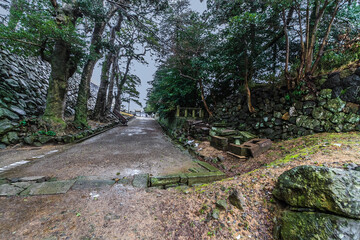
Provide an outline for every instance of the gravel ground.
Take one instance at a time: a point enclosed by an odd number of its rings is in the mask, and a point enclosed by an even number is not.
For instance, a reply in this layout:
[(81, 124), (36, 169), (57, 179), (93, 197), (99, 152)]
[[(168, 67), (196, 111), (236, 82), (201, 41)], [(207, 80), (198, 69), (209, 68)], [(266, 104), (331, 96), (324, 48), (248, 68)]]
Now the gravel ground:
[[(155, 175), (185, 172), (192, 167), (197, 166), (193, 161), (190, 155), (186, 154), (175, 147), (164, 133), (156, 121), (152, 119), (138, 118), (131, 122), (128, 127), (118, 127), (100, 135), (96, 136), (81, 143), (69, 146), (46, 146), (40, 149), (30, 150), (35, 148), (13, 149), (9, 151), (0, 152), (0, 166), (4, 166), (12, 162), (28, 159), (30, 163), (17, 167), (12, 170), (0, 174), (0, 177), (9, 177), (44, 176), (55, 177), (59, 179), (71, 179), (80, 176), (103, 176), (107, 178), (116, 177), (120, 176), (124, 177), (142, 173), (149, 173)], [(59, 150), (58, 152), (47, 155), (44, 155), (52, 150)]]
[[(275, 220), (283, 205), (272, 197), (271, 193), (279, 175), (285, 171), (300, 165), (312, 165), (345, 168), (351, 163), (360, 164), (360, 136), (356, 133), (349, 134), (322, 134), (286, 141), (275, 143), (271, 150), (257, 159), (249, 159), (246, 166), (254, 166), (258, 159), (270, 158), (274, 160), (249, 172), (236, 174), (233, 178), (222, 181), (191, 188), (178, 188), (163, 190), (154, 188), (148, 189), (136, 189), (118, 184), (95, 190), (73, 190), (63, 195), (52, 196), (18, 197), (0, 198), (1, 203), (0, 214), (0, 239), (102, 239), (236, 239), (272, 239), (272, 232)], [(211, 216), (218, 200), (227, 200), (229, 194), (235, 189), (244, 196), (244, 210), (240, 210), (234, 207), (227, 201), (227, 210), (221, 210), (217, 219)]]

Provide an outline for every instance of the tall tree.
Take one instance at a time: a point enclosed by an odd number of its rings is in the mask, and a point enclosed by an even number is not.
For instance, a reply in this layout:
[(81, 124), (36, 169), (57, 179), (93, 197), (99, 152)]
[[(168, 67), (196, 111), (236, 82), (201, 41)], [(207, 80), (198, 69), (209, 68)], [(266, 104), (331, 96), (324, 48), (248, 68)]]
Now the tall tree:
[(21, 52), (32, 55), (40, 55), (42, 58), (50, 63), (51, 69), (46, 107), (44, 115), (44, 119), (61, 130), (66, 126), (63, 118), (65, 98), (68, 80), (74, 73), (82, 56), (84, 38), (79, 33), (77, 27), (80, 22), (82, 16), (86, 17), (83, 13), (86, 9), (76, 1), (60, 2), (55, 0), (49, 1), (42, 1), (38, 0), (29, 2), (21, 0), (17, 0), (15, 5), (11, 10), (11, 15), (9, 24), (0, 25), (0, 39), (4, 40), (7, 47), (15, 52)]

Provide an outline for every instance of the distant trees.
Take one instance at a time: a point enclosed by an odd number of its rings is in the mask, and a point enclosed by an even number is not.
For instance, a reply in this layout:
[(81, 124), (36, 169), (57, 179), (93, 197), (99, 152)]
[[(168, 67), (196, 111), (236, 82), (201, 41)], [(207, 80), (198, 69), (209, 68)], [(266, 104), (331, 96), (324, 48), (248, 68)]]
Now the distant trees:
[[(136, 0), (132, 1), (106, 0), (70, 0), (66, 1), (48, 0), (36, 0), (32, 1), (18, 0), (5, 0), (0, 2), (0, 6), (9, 10), (10, 14), (2, 17), (2, 24), (0, 24), (0, 39), (9, 50), (19, 54), (36, 55), (40, 56), (51, 64), (51, 73), (48, 92), (46, 109), (43, 118), (57, 128), (63, 130), (66, 126), (63, 116), (64, 116), (65, 97), (69, 78), (78, 70), (82, 69), (74, 124), (81, 127), (87, 126), (88, 113), (87, 104), (89, 94), (90, 82), (96, 62), (105, 56), (105, 62), (103, 66), (103, 84), (99, 98), (101, 102), (95, 110), (99, 110), (102, 117), (105, 110), (111, 108), (113, 101), (114, 80), (121, 74), (120, 69), (117, 65), (122, 57), (129, 56), (120, 56), (121, 49), (128, 49), (136, 45), (140, 46), (146, 43), (151, 47), (157, 45), (154, 37), (155, 31), (152, 17), (167, 6), (167, 1), (163, 0), (148, 1)], [(136, 39), (126, 45), (121, 44), (123, 38), (127, 37), (128, 28), (122, 26), (127, 24), (132, 24), (142, 38)], [(113, 80), (108, 85), (109, 75)], [(133, 60), (139, 60), (139, 57), (134, 57)], [(112, 75), (109, 73), (113, 65)], [(125, 82), (120, 87), (124, 86)]]
[[(178, 28), (173, 30), (176, 35), (176, 41), (172, 41), (170, 47), (164, 47), (164, 51), (168, 52), (165, 63), (159, 67), (159, 73), (164, 71), (164, 67), (172, 66), (172, 75), (155, 75), (154, 86), (149, 95), (149, 108), (167, 112), (173, 108), (163, 101), (165, 97), (177, 95), (172, 101), (179, 102), (181, 95), (172, 90), (166, 93), (159, 86), (163, 83), (179, 85), (178, 78), (184, 78), (196, 80), (202, 79), (205, 84), (198, 84), (195, 91), (202, 92), (206, 103), (212, 105), (225, 96), (241, 91), (247, 94), (249, 112), (255, 112), (251, 102), (251, 85), (258, 83), (268, 83), (276, 81), (290, 90), (304, 81), (311, 90), (315, 90), (314, 81), (317, 75), (325, 73), (344, 64), (359, 59), (360, 5), (359, 1), (345, 0), (301, 0), (293, 1), (287, 0), (265, 1), (236, 0), (232, 1), (222, 0), (207, 0), (207, 11), (197, 18), (185, 17), (194, 14), (188, 9), (182, 9), (181, 14), (173, 10), (174, 18), (165, 18), (165, 24), (176, 26), (172, 23), (176, 17), (185, 21), (192, 18), (192, 24), (181, 23)], [(193, 98), (193, 105), (198, 104), (198, 98)], [(177, 1), (185, 6), (187, 1)]]

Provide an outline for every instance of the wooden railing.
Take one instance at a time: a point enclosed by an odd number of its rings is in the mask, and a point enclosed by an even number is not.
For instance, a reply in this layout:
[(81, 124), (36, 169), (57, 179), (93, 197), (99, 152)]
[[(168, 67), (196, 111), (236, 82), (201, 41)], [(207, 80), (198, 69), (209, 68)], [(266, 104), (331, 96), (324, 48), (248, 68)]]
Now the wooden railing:
[(195, 108), (183, 107), (177, 106), (176, 117), (194, 118), (204, 118), (204, 113), (203, 109), (199, 108)]

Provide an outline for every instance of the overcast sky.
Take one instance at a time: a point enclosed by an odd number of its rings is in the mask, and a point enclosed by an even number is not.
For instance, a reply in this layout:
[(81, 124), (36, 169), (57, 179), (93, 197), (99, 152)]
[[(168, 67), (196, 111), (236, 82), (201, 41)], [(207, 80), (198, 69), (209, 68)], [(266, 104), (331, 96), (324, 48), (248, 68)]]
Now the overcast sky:
[[(147, 89), (150, 87), (146, 82), (151, 81), (156, 70), (156, 65), (154, 60), (150, 57), (150, 53), (146, 57), (148, 64), (144, 65), (136, 62), (132, 65), (132, 73), (136, 75), (140, 78), (142, 83), (138, 90), (140, 93), (140, 101), (145, 108), (146, 102)], [(190, 0), (191, 8), (199, 12), (203, 12), (206, 8), (206, 1), (200, 2), (200, 0)], [(101, 65), (97, 64), (92, 78), (92, 82), (99, 85), (100, 81)], [(142, 110), (142, 108), (134, 103), (130, 103), (130, 110)], [(4, 10), (0, 7), (0, 14), (4, 14)], [(103, 61), (101, 60), (98, 62), (100, 63)]]

